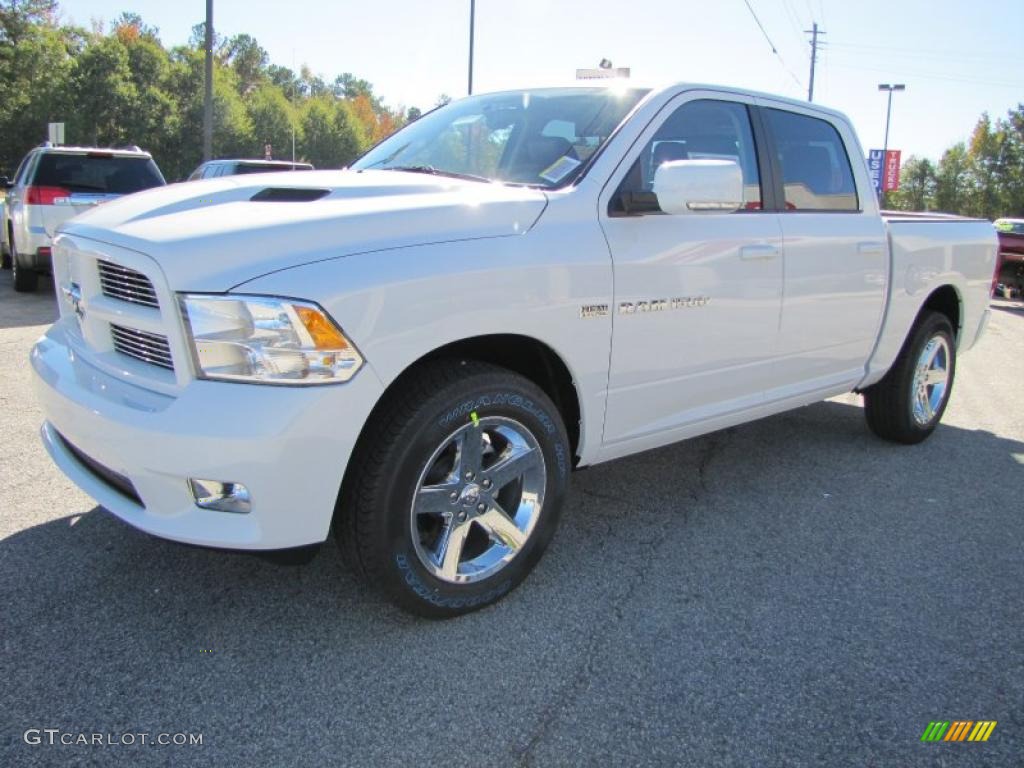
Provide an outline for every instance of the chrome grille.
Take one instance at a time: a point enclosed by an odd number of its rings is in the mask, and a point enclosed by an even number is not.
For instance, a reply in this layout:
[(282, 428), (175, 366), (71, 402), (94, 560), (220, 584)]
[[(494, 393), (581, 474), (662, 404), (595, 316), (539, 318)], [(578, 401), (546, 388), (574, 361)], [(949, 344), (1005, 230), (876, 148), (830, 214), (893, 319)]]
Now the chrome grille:
[(159, 306), (155, 291), (152, 283), (145, 275), (136, 271), (104, 260), (97, 261), (102, 293), (106, 296), (128, 302), (156, 308)]
[(173, 371), (173, 363), (167, 338), (162, 335), (150, 333), (117, 325), (111, 323), (110, 328), (115, 350), (123, 354), (141, 361), (168, 369)]

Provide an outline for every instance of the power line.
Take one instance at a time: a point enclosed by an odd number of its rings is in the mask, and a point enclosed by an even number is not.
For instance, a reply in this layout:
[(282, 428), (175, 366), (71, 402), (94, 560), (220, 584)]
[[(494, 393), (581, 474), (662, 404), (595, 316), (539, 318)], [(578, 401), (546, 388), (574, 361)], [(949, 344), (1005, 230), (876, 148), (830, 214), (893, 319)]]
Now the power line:
[[(950, 59), (949, 51), (925, 50), (920, 50), (882, 46), (840, 42), (831, 41), (828, 45), (832, 48), (837, 49), (841, 52), (868, 51), (876, 51), (888, 53), (889, 55), (903, 57), (920, 57)], [(1020, 63), (1009, 55), (968, 53), (962, 54), (958, 53), (956, 58), (960, 60), (965, 59), (986, 60), (987, 61)]]
[(939, 74), (933, 74), (900, 70), (894, 72), (892, 68), (879, 68), (859, 66), (849, 64), (833, 63), (832, 66), (845, 69), (874, 72), (881, 72), (894, 75), (908, 79), (916, 78), (927, 79), (950, 83), (958, 83), (974, 85), (985, 85), (999, 87), (1019, 89), (1021, 84), (1002, 81), (996, 81), (989, 79), (975, 79)]
[(750, 3), (749, 0), (743, 0), (759, 28), (774, 54), (778, 55), (778, 51)]
[(801, 30), (803, 23), (799, 16), (795, 11), (790, 0), (783, 0), (783, 7), (786, 13), (788, 20), (793, 31), (798, 40), (802, 43), (804, 38)]
[(765, 28), (758, 17), (749, 0), (743, 0), (746, 6), (761, 31), (773, 54), (777, 56), (784, 69), (792, 78), (801, 89), (804, 85), (788, 66), (769, 36)]

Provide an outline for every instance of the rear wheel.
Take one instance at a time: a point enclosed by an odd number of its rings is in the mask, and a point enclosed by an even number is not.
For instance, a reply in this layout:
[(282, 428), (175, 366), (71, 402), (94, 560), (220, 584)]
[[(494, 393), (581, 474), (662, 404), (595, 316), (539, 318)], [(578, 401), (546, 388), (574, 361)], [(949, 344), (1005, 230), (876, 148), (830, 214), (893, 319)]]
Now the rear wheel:
[(866, 419), (873, 432), (884, 439), (905, 444), (914, 444), (923, 441), (935, 430), (949, 401), (955, 374), (956, 357), (952, 326), (946, 316), (935, 312), (928, 312), (921, 317), (905, 344), (892, 368), (883, 379), (864, 391)]
[(403, 609), (438, 619), (466, 613), (493, 603), (525, 579), (540, 558), (555, 531), (568, 480), (570, 445), (558, 412), (544, 392), (527, 379), (500, 368), (480, 363), (445, 360), (426, 364), (383, 403), (361, 439), (346, 477), (334, 531), (347, 561), (373, 586)]
[(12, 278), (15, 292), (32, 292), (36, 290), (38, 279), (38, 273), (33, 269), (28, 269), (19, 264), (19, 260), (15, 242), (12, 237), (10, 243)]

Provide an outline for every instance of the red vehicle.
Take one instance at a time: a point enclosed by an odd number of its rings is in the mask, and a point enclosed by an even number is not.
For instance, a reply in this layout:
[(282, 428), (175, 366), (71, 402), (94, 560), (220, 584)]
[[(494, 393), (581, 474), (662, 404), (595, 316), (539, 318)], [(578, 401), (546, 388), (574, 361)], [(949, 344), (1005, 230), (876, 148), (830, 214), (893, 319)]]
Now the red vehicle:
[(1009, 290), (1011, 295), (1024, 296), (1024, 219), (1004, 218), (994, 222), (998, 234), (999, 244), (999, 266), (996, 273), (997, 295), (1000, 295), (999, 286)]

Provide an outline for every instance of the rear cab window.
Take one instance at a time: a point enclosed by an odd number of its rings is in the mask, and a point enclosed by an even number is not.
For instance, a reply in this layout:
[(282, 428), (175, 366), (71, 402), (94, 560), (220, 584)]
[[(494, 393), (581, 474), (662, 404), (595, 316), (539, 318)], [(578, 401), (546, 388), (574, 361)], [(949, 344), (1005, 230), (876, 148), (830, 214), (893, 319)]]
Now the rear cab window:
[(163, 185), (164, 180), (152, 159), (144, 156), (114, 155), (100, 152), (83, 154), (59, 153), (42, 153), (37, 165), (33, 181), (34, 186), (57, 187), (67, 189), (73, 192), (104, 194), (128, 194)]
[(774, 140), (779, 166), (781, 170), (785, 197), (785, 208), (789, 211), (860, 211), (859, 201), (848, 152), (836, 128), (826, 120), (783, 110), (769, 108), (762, 111)]

